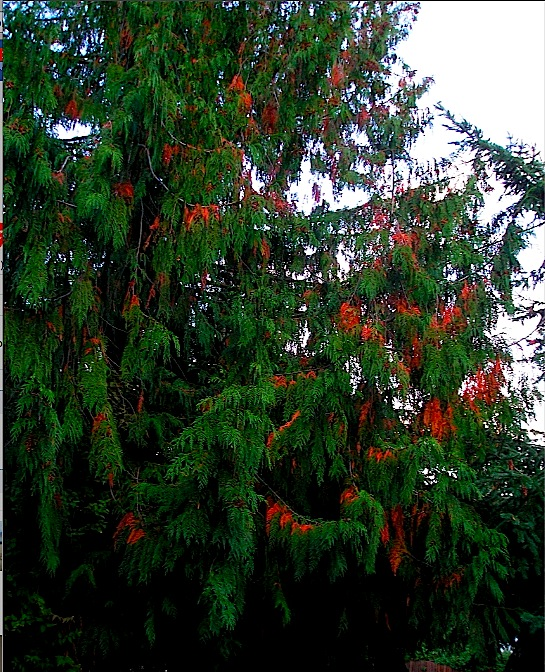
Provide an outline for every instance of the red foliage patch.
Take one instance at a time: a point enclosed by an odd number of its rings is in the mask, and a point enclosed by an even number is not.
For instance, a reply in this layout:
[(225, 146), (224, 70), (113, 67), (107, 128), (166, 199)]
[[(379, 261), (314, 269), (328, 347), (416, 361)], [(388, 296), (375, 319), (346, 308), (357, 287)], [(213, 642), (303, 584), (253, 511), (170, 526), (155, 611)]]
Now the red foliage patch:
[(465, 304), (475, 293), (477, 286), (476, 284), (468, 285), (467, 280), (466, 280), (461, 291), (460, 295)]
[(389, 528), (387, 520), (380, 532), (381, 542), (385, 545), (387, 544), (390, 538), (390, 535)]
[[(290, 420), (280, 427), (277, 431), (277, 433), (280, 433), (291, 426), (297, 419), (301, 414), (300, 410), (296, 410), (293, 414)], [(273, 442), (276, 435), (276, 432), (271, 432), (268, 437), (266, 444), (267, 448), (271, 447)]]
[(372, 410), (372, 402), (370, 399), (365, 401), (362, 405), (361, 410), (359, 416), (359, 428), (364, 426), (368, 420), (372, 421), (373, 417)]
[(220, 218), (219, 207), (213, 204), (207, 206), (203, 206), (197, 203), (194, 207), (185, 207), (184, 216), (185, 227), (187, 231), (189, 231), (194, 221), (200, 219), (207, 226), (209, 223), (211, 214), (215, 220), (219, 221)]
[(422, 360), (422, 343), (417, 336), (413, 336), (410, 347), (407, 347), (404, 351), (404, 359), (409, 369), (417, 369), (421, 366)]
[(81, 112), (78, 108), (76, 101), (72, 98), (66, 105), (64, 110), (65, 114), (69, 117), (74, 121), (81, 119)]
[(233, 90), (239, 92), (243, 91), (245, 88), (245, 86), (241, 76), (238, 74), (236, 74), (229, 85), (228, 90)]
[(344, 69), (342, 65), (343, 64), (335, 63), (333, 66), (330, 80), (333, 87), (338, 87), (343, 81), (345, 77)]
[(313, 529), (314, 525), (307, 523), (302, 524), (295, 520), (292, 512), (286, 505), (274, 501), (270, 496), (267, 500), (266, 523), (266, 534), (269, 535), (271, 523), (274, 518), (279, 516), (279, 525), (281, 529), (289, 529), (291, 534), (298, 533), (305, 533)]
[(466, 382), (462, 397), (470, 407), (474, 411), (478, 413), (478, 408), (475, 403), (475, 400), (483, 401), (488, 405), (493, 404), (498, 397), (501, 387), (505, 380), (502, 370), (501, 360), (498, 356), (493, 364), (486, 373), (479, 367), (476, 373), (469, 377)]
[(451, 405), (447, 404), (445, 409), (443, 410), (440, 400), (436, 398), (432, 398), (425, 406), (423, 414), (423, 422), (425, 426), (430, 428), (431, 435), (439, 441), (443, 440), (448, 434), (456, 429), (453, 423), (453, 414)]
[(240, 93), (238, 106), (239, 110), (243, 115), (249, 113), (252, 107), (252, 95), (248, 92), (244, 91)]
[(392, 240), (397, 244), (403, 246), (411, 246), (412, 240), (411, 235), (407, 233), (397, 230), (392, 236)]
[(402, 314), (406, 314), (412, 316), (420, 316), (421, 314), (420, 308), (414, 303), (409, 305), (406, 299), (404, 297), (395, 305), (397, 312)]
[(265, 107), (262, 114), (262, 121), (263, 129), (265, 133), (274, 133), (276, 130), (279, 116), (278, 111), (278, 107), (275, 101), (269, 101)]
[(114, 542), (115, 542), (123, 530), (128, 527), (130, 530), (127, 540), (127, 544), (131, 545), (135, 543), (140, 539), (145, 536), (145, 532), (139, 525), (140, 521), (134, 517), (133, 512), (128, 512), (123, 517), (117, 526), (113, 536)]
[(180, 152), (180, 147), (177, 145), (172, 145), (165, 143), (162, 154), (162, 160), (164, 164), (168, 166), (172, 159), (173, 155), (178, 155)]
[(65, 175), (63, 172), (57, 171), (58, 172), (53, 172), (51, 173), (51, 177), (61, 185), (63, 185), (65, 181)]
[(271, 378), (271, 380), (276, 388), (281, 387), (287, 387), (288, 383), (286, 377), (282, 375), (276, 375)]
[(340, 499), (340, 503), (343, 505), (347, 505), (353, 502), (358, 499), (358, 491), (354, 485), (350, 485), (349, 487), (344, 490), (341, 494)]
[(360, 323), (361, 312), (359, 308), (346, 302), (341, 305), (338, 320), (338, 325), (341, 330), (347, 332), (351, 330)]
[(369, 113), (366, 108), (362, 108), (358, 114), (357, 117), (357, 124), (360, 130), (370, 121), (371, 117)]
[(130, 181), (123, 181), (125, 182), (120, 182), (113, 185), (113, 190), (116, 197), (129, 201), (134, 198), (134, 188)]
[(102, 422), (107, 420), (106, 415), (102, 413), (98, 413), (93, 420), (93, 423), (91, 432), (94, 433), (99, 429), (102, 423)]

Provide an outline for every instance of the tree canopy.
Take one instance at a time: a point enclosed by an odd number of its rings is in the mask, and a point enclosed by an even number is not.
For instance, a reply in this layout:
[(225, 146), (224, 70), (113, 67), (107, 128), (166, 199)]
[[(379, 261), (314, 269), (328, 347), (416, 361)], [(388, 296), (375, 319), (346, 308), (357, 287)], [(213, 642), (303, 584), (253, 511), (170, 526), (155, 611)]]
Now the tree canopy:
[[(300, 664), (319, 671), (354, 664), (369, 670), (404, 670), (404, 661), (425, 649), (460, 654), (468, 671), (494, 666), (502, 646), (514, 645), (517, 658), (534, 645), (543, 627), (543, 445), (528, 428), (536, 392), (530, 381), (516, 382), (513, 344), (498, 329), (498, 319), (532, 317), (517, 291), (541, 277), (520, 268), (518, 257), (544, 219), (544, 177), (542, 161), (524, 145), (495, 146), (469, 123), (444, 110), (422, 110), (418, 101), (430, 86), (395, 55), (419, 10), (412, 2), (5, 2), (5, 278), (6, 414), (10, 435), (6, 444), (5, 653), (12, 670), (101, 670), (173, 670), (197, 656), (206, 670), (290, 668)], [(456, 154), (419, 166), (410, 149), (436, 116), (452, 127)], [(491, 218), (484, 215), (485, 196), (497, 182), (514, 202)], [(538, 364), (543, 351), (542, 332), (518, 343)]]

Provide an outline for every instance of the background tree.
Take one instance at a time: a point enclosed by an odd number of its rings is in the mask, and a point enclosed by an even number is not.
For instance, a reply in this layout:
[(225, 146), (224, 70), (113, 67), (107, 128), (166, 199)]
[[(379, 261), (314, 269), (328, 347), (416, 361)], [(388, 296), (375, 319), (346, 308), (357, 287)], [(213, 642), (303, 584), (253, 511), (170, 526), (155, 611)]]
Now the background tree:
[[(517, 210), (488, 222), (480, 214), (487, 185), (482, 171), (503, 166), (523, 197), (529, 194), (522, 177), (543, 181), (538, 159), (478, 144), (470, 126), (461, 129), (476, 162), (468, 177), (452, 182), (447, 161), (429, 169), (411, 162), (409, 148), (430, 121), (417, 105), (429, 82), (418, 82), (394, 52), (416, 15), (415, 4), (327, 2), (123, 2), (7, 4), (6, 125), (6, 407), (12, 434), (5, 451), (10, 475), (6, 523), (6, 653), (14, 669), (101, 669), (176, 669), (182, 656), (199, 656), (205, 669), (238, 669), (257, 660), (263, 670), (302, 663), (320, 670), (365, 663), (367, 669), (398, 669), (418, 647), (469, 646), (473, 669), (493, 663), (500, 647), (521, 629), (521, 613), (505, 618), (516, 580), (526, 581), (539, 550), (541, 453), (526, 431), (522, 392), (511, 385), (511, 353), (495, 328), (500, 311), (514, 312), (513, 288), (521, 279), (516, 255), (529, 239), (520, 217), (527, 209), (543, 215), (539, 191), (521, 199)], [(334, 208), (320, 196), (325, 179), (337, 196), (354, 189), (354, 207)], [(520, 487), (530, 516), (509, 522)], [(56, 129), (84, 124), (85, 135), (63, 140)], [(313, 206), (305, 209), (300, 191), (309, 183)]]
[[(504, 592), (505, 599), (503, 607), (519, 624), (512, 630), (510, 645), (513, 649), (506, 668), (510, 671), (528, 669), (544, 656), (543, 590), (543, 552), (545, 547), (543, 520), (543, 432), (536, 429), (535, 422), (529, 437), (516, 422), (502, 429), (494, 459), (487, 463), (480, 474), (485, 516), (508, 536), (511, 568)], [(500, 181), (504, 192), (512, 202), (496, 215), (496, 221), (507, 227), (523, 227), (529, 233), (543, 225), (545, 209), (544, 171), (534, 149), (513, 141), (505, 149), (484, 139), (482, 133), (464, 121), (457, 122), (450, 113), (445, 113), (451, 128), (461, 135), (460, 151), (470, 150), (473, 156), (473, 169), (490, 188), (494, 179)], [(533, 329), (526, 327), (519, 338), (519, 329), (510, 345), (519, 361), (536, 367), (538, 381), (543, 379), (543, 340), (545, 323), (540, 319)], [(532, 380), (526, 376), (517, 390), (511, 385), (512, 403), (520, 419), (532, 426), (532, 414), (525, 418), (526, 409), (532, 409), (534, 404)], [(515, 268), (515, 285), (525, 291), (536, 288), (543, 280), (544, 263), (538, 270), (527, 273)], [(508, 312), (524, 325), (530, 319), (540, 315), (537, 304), (521, 301), (507, 306)], [(505, 244), (510, 245), (509, 237), (505, 235)]]

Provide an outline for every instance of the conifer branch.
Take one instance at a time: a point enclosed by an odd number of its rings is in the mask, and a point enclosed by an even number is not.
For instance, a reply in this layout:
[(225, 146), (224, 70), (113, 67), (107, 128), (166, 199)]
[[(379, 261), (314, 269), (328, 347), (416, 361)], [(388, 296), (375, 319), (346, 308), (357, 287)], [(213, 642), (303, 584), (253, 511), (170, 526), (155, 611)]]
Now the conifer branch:
[(147, 155), (149, 168), (152, 175), (156, 181), (160, 183), (165, 190), (170, 193), (169, 188), (165, 184), (162, 179), (158, 177), (154, 171), (149, 150), (144, 144), (139, 143), (139, 146), (143, 148)]
[(256, 474), (256, 479), (264, 485), (274, 496), (277, 501), (283, 504), (283, 506), (299, 519), (303, 520), (309, 523), (318, 524), (325, 522), (323, 519), (313, 518), (309, 518), (295, 511), (271, 486), (267, 484), (263, 478)]

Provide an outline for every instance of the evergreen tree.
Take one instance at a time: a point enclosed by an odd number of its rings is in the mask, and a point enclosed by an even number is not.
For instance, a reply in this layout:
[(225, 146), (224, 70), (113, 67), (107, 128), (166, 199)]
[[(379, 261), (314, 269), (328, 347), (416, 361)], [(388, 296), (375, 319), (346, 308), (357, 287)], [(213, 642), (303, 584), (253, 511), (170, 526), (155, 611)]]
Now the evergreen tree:
[[(198, 655), (203, 669), (289, 669), (299, 664), (321, 671), (356, 664), (371, 670), (400, 670), (418, 647), (470, 648), (472, 670), (489, 664), (522, 627), (522, 613), (538, 620), (539, 604), (511, 604), (514, 586), (541, 575), (542, 451), (524, 428), (532, 395), (512, 384), (512, 354), (495, 327), (502, 312), (517, 315), (513, 289), (524, 280), (516, 255), (530, 240), (522, 215), (531, 210), (543, 221), (543, 167), (537, 158), (487, 144), (469, 124), (460, 124), (461, 146), (475, 160), (470, 174), (453, 182), (448, 160), (426, 168), (410, 160), (410, 148), (431, 120), (417, 105), (427, 86), (394, 53), (418, 12), (413, 3), (316, 1), (312, 2), (6, 2), (7, 50), (4, 142), (6, 154), (6, 410), (11, 434), (7, 447), (5, 652), (13, 670), (172, 670)], [(481, 214), (489, 170), (507, 178), (521, 196), (515, 207), (488, 222)], [(336, 197), (352, 191), (352, 206), (331, 205), (322, 196), (328, 182)], [(68, 140), (58, 131), (79, 126), (85, 131)]]

